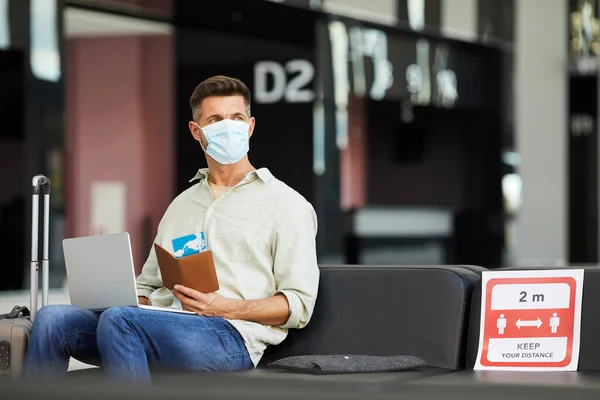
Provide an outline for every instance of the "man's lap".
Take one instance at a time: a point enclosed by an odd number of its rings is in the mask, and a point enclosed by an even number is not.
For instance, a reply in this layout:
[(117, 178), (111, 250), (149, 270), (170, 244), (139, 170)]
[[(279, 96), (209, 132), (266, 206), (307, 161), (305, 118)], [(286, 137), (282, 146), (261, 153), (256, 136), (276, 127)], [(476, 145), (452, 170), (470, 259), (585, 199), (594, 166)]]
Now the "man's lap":
[(96, 312), (69, 305), (51, 305), (41, 309), (36, 322), (51, 323), (47, 328), (56, 328), (56, 333), (60, 331), (69, 335), (82, 333), (79, 327), (86, 326), (88, 330), (95, 326), (95, 334), (108, 338), (117, 333), (134, 332), (144, 344), (150, 363), (155, 365), (176, 363), (182, 366), (192, 366), (200, 359), (213, 360), (213, 364), (223, 359), (223, 369), (239, 369), (241, 365), (248, 364), (249, 357), (242, 338), (232, 325), (223, 318), (202, 316), (162, 311), (149, 310), (135, 307), (114, 307), (101, 312)]
[(234, 329), (227, 321), (219, 317), (209, 317), (165, 311), (150, 310), (136, 307), (112, 307), (102, 311), (93, 311), (81, 308), (71, 305), (61, 305), (49, 305), (42, 308), (38, 313), (38, 315), (42, 314), (46, 323), (50, 322), (54, 324), (71, 324), (81, 319), (86, 319), (90, 320), (97, 319), (98, 323), (105, 320), (109, 321), (118, 318), (123, 318), (141, 325), (153, 324), (165, 329), (182, 328), (192, 327), (199, 329), (219, 332)]

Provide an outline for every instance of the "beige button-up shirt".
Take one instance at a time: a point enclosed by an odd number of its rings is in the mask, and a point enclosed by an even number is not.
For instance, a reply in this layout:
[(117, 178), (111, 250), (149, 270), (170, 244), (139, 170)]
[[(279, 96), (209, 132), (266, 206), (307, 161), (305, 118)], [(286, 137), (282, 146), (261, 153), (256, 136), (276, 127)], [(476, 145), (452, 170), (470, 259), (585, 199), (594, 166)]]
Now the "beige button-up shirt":
[[(283, 326), (266, 326), (256, 323), (239, 320), (229, 321), (239, 332), (243, 338), (253, 363), (257, 365), (267, 346), (281, 343), (286, 337), (289, 328), (303, 328), (310, 320), (316, 300), (319, 280), (319, 272), (316, 255), (317, 220), (315, 211), (309, 202), (297, 192), (275, 177), (264, 167), (248, 174), (241, 182), (214, 200), (208, 184), (208, 169), (201, 169), (191, 181), (200, 181), (177, 196), (169, 206), (160, 222), (155, 241), (164, 248), (172, 251), (172, 239), (198, 232), (204, 232), (208, 249), (212, 251), (220, 287), (219, 293), (226, 297), (246, 300), (266, 298), (280, 293), (286, 296), (290, 309), (290, 317)], [(138, 295), (149, 297), (153, 291), (163, 286), (153, 247), (137, 281)]]

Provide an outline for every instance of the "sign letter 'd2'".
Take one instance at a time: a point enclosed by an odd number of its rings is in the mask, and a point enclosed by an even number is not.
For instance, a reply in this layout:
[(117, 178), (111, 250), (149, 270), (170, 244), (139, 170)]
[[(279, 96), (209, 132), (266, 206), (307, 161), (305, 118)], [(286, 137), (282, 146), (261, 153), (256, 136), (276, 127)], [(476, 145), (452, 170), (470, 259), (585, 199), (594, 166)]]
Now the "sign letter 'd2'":
[[(315, 72), (313, 64), (307, 60), (295, 59), (282, 64), (274, 61), (263, 61), (257, 62), (254, 66), (254, 95), (256, 103), (265, 104), (269, 104), (276, 103), (283, 100), (288, 103), (308, 103), (313, 101), (315, 97), (314, 92), (311, 87)], [(268, 86), (268, 77), (270, 76), (272, 80), (272, 84)]]

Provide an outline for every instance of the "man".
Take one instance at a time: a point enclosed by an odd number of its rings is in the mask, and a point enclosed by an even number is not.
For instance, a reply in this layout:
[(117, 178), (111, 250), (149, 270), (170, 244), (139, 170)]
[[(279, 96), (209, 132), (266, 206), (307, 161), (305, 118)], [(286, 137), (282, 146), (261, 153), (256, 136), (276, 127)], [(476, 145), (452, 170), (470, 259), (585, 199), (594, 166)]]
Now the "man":
[[(199, 181), (174, 199), (160, 221), (155, 242), (165, 248), (173, 248), (173, 240), (192, 234), (203, 233), (208, 247), (212, 251), (220, 287), (217, 293), (201, 293), (190, 288), (176, 286), (172, 293), (185, 310), (194, 311), (197, 315), (147, 310), (131, 307), (115, 307), (99, 313), (64, 305), (45, 306), (38, 313), (33, 327), (25, 365), (25, 376), (54, 377), (66, 373), (70, 356), (90, 364), (98, 359), (109, 377), (134, 382), (151, 382), (150, 369), (162, 368), (192, 371), (247, 370), (257, 365), (266, 347), (283, 342), (289, 328), (302, 328), (309, 322), (315, 303), (319, 278), (315, 246), (317, 219), (313, 208), (303, 197), (272, 175), (267, 168), (254, 169), (247, 156), (249, 139), (254, 132), (255, 120), (250, 113), (251, 94), (246, 85), (237, 79), (216, 75), (197, 86), (190, 99), (193, 120), (189, 122), (190, 132), (206, 155), (208, 168), (199, 170), (193, 180)], [(146, 304), (154, 291), (163, 287), (153, 248), (137, 280), (139, 301)]]

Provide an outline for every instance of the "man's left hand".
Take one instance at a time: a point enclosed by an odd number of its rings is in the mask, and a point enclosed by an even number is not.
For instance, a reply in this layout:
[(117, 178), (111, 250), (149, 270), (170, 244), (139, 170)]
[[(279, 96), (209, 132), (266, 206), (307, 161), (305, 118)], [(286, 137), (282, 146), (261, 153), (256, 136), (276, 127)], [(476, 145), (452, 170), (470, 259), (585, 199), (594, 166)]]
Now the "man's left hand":
[(227, 298), (216, 292), (206, 293), (200, 292), (196, 290), (179, 285), (174, 285), (173, 295), (181, 302), (183, 310), (195, 312), (196, 314), (204, 316), (216, 316), (231, 319), (236, 319), (231, 315), (235, 309), (235, 304), (236, 300)]

